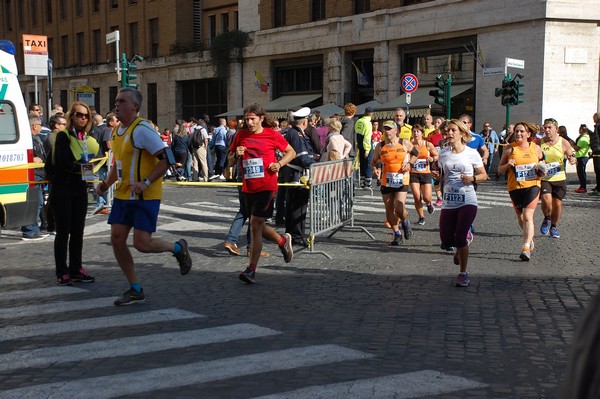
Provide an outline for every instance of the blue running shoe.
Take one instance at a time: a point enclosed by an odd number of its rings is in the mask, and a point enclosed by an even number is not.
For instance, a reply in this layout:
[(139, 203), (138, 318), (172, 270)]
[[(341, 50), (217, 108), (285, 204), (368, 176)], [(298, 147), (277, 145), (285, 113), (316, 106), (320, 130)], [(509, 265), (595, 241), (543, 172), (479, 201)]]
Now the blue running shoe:
[(239, 279), (247, 284), (251, 284), (255, 283), (255, 275), (256, 275), (255, 271), (254, 271), (248, 267), (244, 271), (240, 273), (239, 278)]
[(540, 233), (543, 235), (548, 235), (551, 223), (549, 219), (544, 219), (544, 220), (540, 228)]
[(410, 223), (407, 219), (406, 221), (401, 223), (402, 228), (404, 233), (404, 237), (407, 241), (408, 240), (412, 237), (413, 233), (413, 232), (410, 226)]
[(559, 232), (557, 227), (551, 227), (550, 232), (550, 236), (553, 238), (560, 238)]

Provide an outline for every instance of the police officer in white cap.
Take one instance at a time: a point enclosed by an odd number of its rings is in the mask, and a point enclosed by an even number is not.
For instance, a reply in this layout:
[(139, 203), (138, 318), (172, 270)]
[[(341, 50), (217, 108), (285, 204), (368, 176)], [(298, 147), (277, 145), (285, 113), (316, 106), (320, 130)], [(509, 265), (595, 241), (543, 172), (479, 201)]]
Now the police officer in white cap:
[[(302, 176), (307, 174), (310, 165), (314, 163), (314, 154), (310, 140), (305, 131), (308, 125), (308, 117), (310, 113), (310, 108), (304, 107), (292, 113), (293, 121), (292, 126), (284, 136), (296, 152), (296, 157), (286, 166), (282, 172), (286, 183), (299, 183)], [(285, 218), (286, 232), (292, 236), (292, 241), (295, 245), (299, 245), (304, 247), (308, 246), (305, 236), (305, 224), (310, 191), (303, 187), (290, 187), (287, 189)]]

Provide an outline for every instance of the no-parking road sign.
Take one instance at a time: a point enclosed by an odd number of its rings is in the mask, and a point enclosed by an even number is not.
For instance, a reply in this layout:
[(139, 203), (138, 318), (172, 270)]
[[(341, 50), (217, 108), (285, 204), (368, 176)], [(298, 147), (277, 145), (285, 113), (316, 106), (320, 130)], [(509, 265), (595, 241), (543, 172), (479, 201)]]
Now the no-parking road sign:
[(413, 74), (409, 73), (402, 75), (401, 83), (401, 87), (403, 91), (407, 93), (411, 93), (418, 89), (418, 78)]

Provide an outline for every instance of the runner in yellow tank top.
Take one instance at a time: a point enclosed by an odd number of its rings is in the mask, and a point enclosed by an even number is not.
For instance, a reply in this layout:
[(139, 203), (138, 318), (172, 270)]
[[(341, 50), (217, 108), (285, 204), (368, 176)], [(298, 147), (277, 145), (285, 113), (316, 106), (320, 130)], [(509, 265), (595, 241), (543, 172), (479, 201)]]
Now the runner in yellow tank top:
[(417, 225), (425, 225), (425, 220), (422, 199), (425, 201), (428, 213), (433, 215), (435, 208), (432, 203), (432, 177), (430, 168), (430, 164), (438, 159), (438, 153), (433, 144), (425, 140), (424, 135), (423, 128), (420, 124), (415, 124), (412, 129), (412, 143), (414, 148), (418, 150), (418, 156), (411, 159), (410, 183), (410, 187), (414, 198), (415, 208), (418, 214)]
[[(389, 221), (394, 235), (391, 245), (399, 246), (402, 241), (402, 234), (399, 228), (400, 221), (406, 239), (411, 239), (412, 233), (405, 205), (406, 198), (408, 190), (409, 176), (409, 152), (412, 148), (411, 143), (407, 140), (400, 141), (397, 126), (394, 121), (387, 121), (383, 123), (385, 138), (385, 142), (380, 142), (375, 149), (371, 165), (377, 176), (377, 178), (382, 180), (382, 184), (380, 189), (385, 207), (387, 221)], [(376, 165), (383, 164), (381, 171)]]
[(558, 134), (558, 123), (555, 119), (549, 118), (544, 121), (544, 138), (540, 144), (545, 159), (543, 166), (545, 166), (546, 174), (542, 180), (541, 191), (542, 211), (544, 215), (544, 220), (540, 228), (540, 232), (544, 235), (550, 234), (551, 238), (560, 238), (557, 226), (562, 213), (562, 201), (566, 194), (566, 177), (563, 161), (566, 155), (570, 164), (575, 164), (574, 150), (569, 142)]
[(514, 130), (515, 141), (503, 152), (498, 169), (498, 173), (503, 174), (508, 172), (508, 189), (522, 234), (523, 241), (520, 259), (529, 262), (534, 246), (533, 238), (534, 234), (534, 215), (540, 195), (540, 173), (538, 169), (538, 163), (543, 157), (541, 148), (531, 141), (536, 132), (539, 131), (539, 126), (530, 123), (520, 122), (515, 125)]

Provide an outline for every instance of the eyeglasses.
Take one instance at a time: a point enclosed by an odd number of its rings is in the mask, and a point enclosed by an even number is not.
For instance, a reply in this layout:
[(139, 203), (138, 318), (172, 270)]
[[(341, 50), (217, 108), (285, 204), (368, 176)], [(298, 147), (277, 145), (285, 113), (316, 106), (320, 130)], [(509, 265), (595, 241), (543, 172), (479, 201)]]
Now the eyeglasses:
[(40, 123), (36, 123), (29, 125), (33, 127), (38, 126), (42, 126), (42, 124)]
[(75, 112), (75, 117), (80, 118), (84, 118), (88, 119), (89, 118), (89, 114), (80, 112)]
[(467, 120), (462, 120), (461, 122), (465, 124), (470, 124), (471, 122)]

